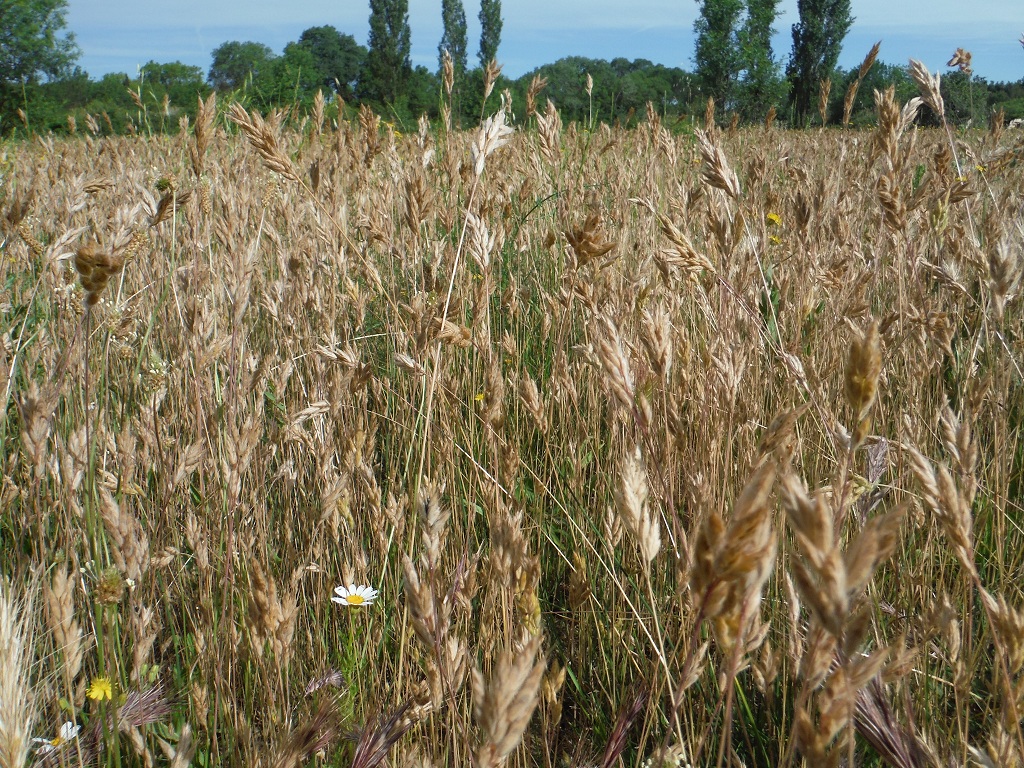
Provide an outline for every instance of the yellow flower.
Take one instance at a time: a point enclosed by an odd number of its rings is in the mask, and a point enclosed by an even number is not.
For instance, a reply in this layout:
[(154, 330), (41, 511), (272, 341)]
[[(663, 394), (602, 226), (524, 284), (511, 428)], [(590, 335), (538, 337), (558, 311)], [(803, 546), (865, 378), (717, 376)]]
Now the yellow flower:
[(767, 214), (766, 219), (769, 224), (776, 226), (782, 226), (782, 219), (780, 215), (776, 213), (772, 212)]
[(770, 235), (769, 239), (772, 244), (781, 244), (782, 241), (781, 238), (775, 235)]
[(485, 399), (485, 395), (482, 391), (481, 393), (477, 393), (474, 397), (475, 402), (481, 402)]
[(110, 700), (113, 696), (113, 691), (110, 679), (106, 677), (98, 677), (92, 679), (91, 683), (86, 693), (87, 697), (95, 701)]
[(984, 174), (987, 170), (986, 166), (982, 164), (979, 164), (975, 166), (975, 167), (978, 172)]

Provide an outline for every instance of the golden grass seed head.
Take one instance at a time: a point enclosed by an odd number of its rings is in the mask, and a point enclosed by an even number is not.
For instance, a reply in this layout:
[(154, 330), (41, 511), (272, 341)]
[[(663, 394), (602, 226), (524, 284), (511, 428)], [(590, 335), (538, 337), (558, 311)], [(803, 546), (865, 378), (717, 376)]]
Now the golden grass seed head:
[(873, 320), (859, 339), (855, 339), (851, 342), (847, 358), (844, 383), (847, 400), (851, 407), (857, 421), (864, 419), (874, 402), (882, 366), (881, 347), (877, 321)]

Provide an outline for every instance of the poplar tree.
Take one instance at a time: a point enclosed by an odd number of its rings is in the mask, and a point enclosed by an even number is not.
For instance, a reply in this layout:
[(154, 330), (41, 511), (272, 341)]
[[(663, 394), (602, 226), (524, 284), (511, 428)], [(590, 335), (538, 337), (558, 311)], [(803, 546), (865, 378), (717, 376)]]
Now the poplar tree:
[(400, 95), (405, 93), (406, 86), (412, 71), (410, 59), (411, 37), (408, 16), (408, 0), (370, 0), (369, 47), (359, 83), (359, 97), (380, 103), (395, 103)]
[(792, 107), (794, 124), (801, 127), (806, 124), (822, 80), (832, 75), (840, 53), (842, 42), (853, 22), (850, 0), (798, 0), (798, 23), (792, 26), (793, 47), (787, 73), (790, 84), (790, 103)]
[(763, 120), (771, 106), (780, 106), (785, 97), (786, 84), (781, 75), (779, 62), (774, 57), (771, 41), (774, 31), (773, 26), (778, 15), (778, 0), (748, 0), (746, 19), (737, 36), (742, 71), (737, 94), (738, 109), (742, 118), (747, 121)]
[(694, 25), (696, 36), (695, 64), (697, 81), (703, 97), (713, 97), (720, 106), (729, 109), (734, 106), (735, 88), (741, 66), (741, 60), (737, 37), (739, 20), (744, 9), (744, 0), (700, 0), (700, 11)]
[(481, 67), (486, 67), (491, 60), (496, 58), (501, 36), (502, 24), (500, 0), (481, 0), (481, 5), (479, 17), (482, 29), (480, 42), (479, 59)]
[(438, 49), (439, 55), (439, 67), (443, 61), (443, 54), (446, 50), (451, 57), (457, 77), (465, 72), (467, 65), (467, 25), (465, 11), (462, 0), (442, 0), (442, 11), (443, 35)]

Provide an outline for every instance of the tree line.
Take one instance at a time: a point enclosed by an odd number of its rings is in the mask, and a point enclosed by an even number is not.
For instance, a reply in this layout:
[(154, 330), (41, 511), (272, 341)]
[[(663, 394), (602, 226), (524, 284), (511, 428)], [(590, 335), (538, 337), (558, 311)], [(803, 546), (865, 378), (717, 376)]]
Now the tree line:
[[(330, 25), (311, 27), (277, 53), (259, 41), (227, 41), (213, 50), (209, 70), (177, 62), (148, 62), (133, 76), (112, 73), (95, 80), (75, 65), (79, 52), (64, 20), (68, 0), (0, 0), (0, 107), (0, 133), (24, 129), (40, 131), (74, 129), (78, 121), (91, 120), (103, 131), (172, 130), (210, 90), (230, 93), (255, 108), (310, 107), (319, 91), (347, 109), (365, 103), (399, 124), (409, 124), (422, 114), (438, 117), (443, 66), (447, 59), (453, 83), (452, 118), (461, 125), (475, 125), (481, 114), (485, 69), (499, 58), (503, 20), (500, 0), (480, 0), (481, 33), (475, 62), (470, 66), (464, 0), (440, 0), (443, 34), (438, 46), (438, 69), (412, 65), (408, 0), (369, 0), (369, 34), (366, 46)], [(845, 70), (836, 66), (843, 41), (853, 21), (849, 0), (798, 0), (798, 19), (792, 28), (792, 47), (786, 62), (771, 48), (780, 0), (698, 0), (693, 71), (637, 60), (566, 57), (514, 79), (498, 76), (496, 91), (507, 91), (514, 112), (525, 115), (527, 90), (545, 82), (541, 98), (551, 98), (567, 120), (630, 123), (651, 103), (664, 116), (703, 115), (708, 98), (713, 98), (719, 118), (756, 122), (771, 114), (798, 127), (814, 123), (869, 123), (873, 115), (873, 90), (893, 86), (904, 100), (916, 91), (905, 68), (884, 64)], [(949, 114), (960, 123), (983, 124), (999, 108), (1007, 120), (1024, 117), (1024, 83), (991, 83), (971, 73), (969, 53), (958, 51), (941, 83)]]

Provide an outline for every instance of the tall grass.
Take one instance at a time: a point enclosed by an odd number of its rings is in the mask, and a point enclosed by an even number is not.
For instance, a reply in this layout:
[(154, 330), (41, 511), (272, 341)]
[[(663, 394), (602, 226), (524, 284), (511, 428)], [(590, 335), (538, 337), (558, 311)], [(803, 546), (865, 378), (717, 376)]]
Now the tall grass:
[[(34, 735), (52, 740), (65, 720), (85, 725), (80, 735), (35, 753), (40, 764), (298, 765), (308, 760), (357, 765), (682, 765), (1013, 765), (1020, 761), (1024, 655), (1022, 506), (1022, 138), (1011, 134), (915, 129), (917, 106), (877, 93), (878, 126), (870, 132), (716, 128), (691, 132), (662, 124), (654, 110), (636, 131), (563, 124), (538, 83), (531, 110), (509, 133), (503, 108), (468, 134), (421, 123), (417, 135), (399, 135), (370, 112), (328, 125), (321, 100), (310, 116), (261, 115), (207, 101), (177, 136), (45, 138), (3, 148), (2, 376), (2, 610), (29, 605), (0, 627), (0, 643), (22, 642), (22, 660), (4, 661), (4, 696), (38, 716)], [(356, 608), (330, 601), (335, 585), (373, 585), (378, 601)], [(0, 751), (24, 762), (4, 701)]]

